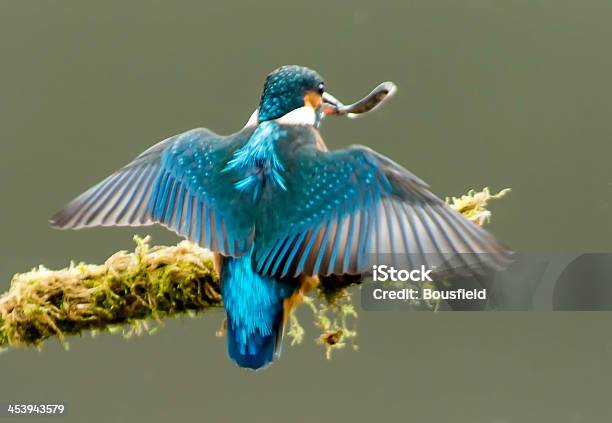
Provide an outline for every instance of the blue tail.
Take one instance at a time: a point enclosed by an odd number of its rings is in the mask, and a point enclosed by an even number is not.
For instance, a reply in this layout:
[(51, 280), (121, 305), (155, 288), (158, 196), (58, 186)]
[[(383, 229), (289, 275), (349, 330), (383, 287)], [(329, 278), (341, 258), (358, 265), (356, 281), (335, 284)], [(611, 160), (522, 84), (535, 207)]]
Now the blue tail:
[(256, 369), (264, 367), (280, 355), (283, 319), (283, 300), (291, 295), (295, 290), (295, 286), (271, 278), (263, 277), (255, 272), (252, 267), (250, 254), (239, 258), (228, 258), (224, 260), (221, 276), (221, 287), (223, 300), (227, 315), (227, 340), (228, 356), (241, 367)]

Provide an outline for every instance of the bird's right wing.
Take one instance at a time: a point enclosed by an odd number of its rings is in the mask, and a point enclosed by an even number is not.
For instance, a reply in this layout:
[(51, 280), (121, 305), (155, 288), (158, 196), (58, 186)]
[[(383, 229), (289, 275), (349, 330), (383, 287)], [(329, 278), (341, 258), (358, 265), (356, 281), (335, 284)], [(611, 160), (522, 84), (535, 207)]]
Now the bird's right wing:
[(232, 186), (230, 174), (220, 172), (227, 158), (231, 156), (232, 144), (238, 144), (250, 135), (247, 131), (228, 138), (222, 137), (206, 129), (195, 129), (167, 139), (147, 150), (130, 163), (119, 170), (72, 201), (51, 219), (51, 225), (61, 229), (77, 229), (98, 226), (142, 226), (159, 223), (192, 241), (202, 246), (226, 255), (238, 256), (249, 250), (252, 241), (253, 221), (248, 209), (235, 207)]
[[(307, 144), (301, 148), (286, 151), (281, 158), (286, 165), (286, 191), (278, 192), (270, 201), (266, 218), (256, 223), (255, 260), (257, 272), (280, 277), (301, 275), (355, 274), (371, 270), (373, 265), (397, 260), (413, 266), (451, 266), (461, 274), (477, 274), (487, 270), (500, 268), (507, 264), (510, 251), (487, 232), (458, 213), (429, 191), (425, 183), (392, 160), (365, 147), (360, 146), (329, 152), (322, 152)], [(313, 136), (305, 132), (299, 135), (302, 139)]]

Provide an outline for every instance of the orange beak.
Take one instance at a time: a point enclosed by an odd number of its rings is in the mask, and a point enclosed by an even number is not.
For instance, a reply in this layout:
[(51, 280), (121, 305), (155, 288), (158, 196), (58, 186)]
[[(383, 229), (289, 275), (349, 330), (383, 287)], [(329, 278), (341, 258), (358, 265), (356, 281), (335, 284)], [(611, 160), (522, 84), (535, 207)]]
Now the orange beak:
[(309, 106), (316, 110), (320, 107), (322, 107), (323, 114), (327, 116), (337, 114), (338, 114), (338, 109), (344, 105), (330, 94), (326, 92), (322, 94), (323, 95), (313, 91), (309, 91), (304, 97), (304, 102), (305, 106)]
[(332, 95), (326, 92), (324, 92), (322, 96), (323, 106), (323, 113), (327, 116), (331, 115), (338, 114), (339, 109), (344, 106), (343, 104)]

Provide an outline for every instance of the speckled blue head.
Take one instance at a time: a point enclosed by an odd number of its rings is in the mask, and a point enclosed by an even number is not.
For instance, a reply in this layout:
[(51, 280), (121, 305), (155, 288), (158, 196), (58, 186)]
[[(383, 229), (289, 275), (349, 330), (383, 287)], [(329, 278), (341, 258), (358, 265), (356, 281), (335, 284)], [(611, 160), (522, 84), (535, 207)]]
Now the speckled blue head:
[(276, 119), (294, 110), (307, 105), (318, 107), (321, 102), (320, 98), (324, 91), (324, 83), (322, 77), (316, 72), (305, 67), (293, 65), (286, 65), (275, 70), (267, 76), (260, 102), (258, 120), (262, 122), (267, 120)]

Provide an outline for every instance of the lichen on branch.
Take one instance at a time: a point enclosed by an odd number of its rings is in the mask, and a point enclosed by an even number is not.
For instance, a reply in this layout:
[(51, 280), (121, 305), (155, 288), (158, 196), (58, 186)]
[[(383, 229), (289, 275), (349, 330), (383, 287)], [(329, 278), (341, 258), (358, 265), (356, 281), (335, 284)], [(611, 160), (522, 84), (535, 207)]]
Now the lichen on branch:
[[(11, 346), (32, 346), (40, 348), (45, 340), (55, 336), (67, 347), (66, 336), (99, 331), (138, 333), (149, 330), (150, 319), (160, 322), (166, 318), (195, 313), (222, 306), (218, 276), (214, 271), (211, 252), (187, 241), (168, 247), (149, 247), (149, 237), (142, 239), (135, 236), (136, 246), (134, 252), (119, 251), (101, 265), (72, 263), (68, 268), (54, 271), (41, 266), (29, 272), (15, 275), (7, 292), (0, 297), (0, 348)], [(316, 340), (325, 346), (328, 359), (332, 350), (345, 347), (348, 341), (356, 348), (354, 343), (357, 333), (353, 326), (357, 314), (351, 302), (350, 286), (360, 283), (360, 277), (340, 277), (334, 276), (322, 279), (315, 294), (304, 301), (313, 313), (315, 326), (323, 333)], [(510, 191), (505, 189), (494, 195), (486, 188), (479, 192), (471, 191), (466, 195), (446, 200), (450, 206), (481, 226), (492, 215), (486, 207), (489, 200), (500, 198)], [(293, 344), (301, 342), (305, 332), (295, 317), (289, 323), (288, 334)]]

